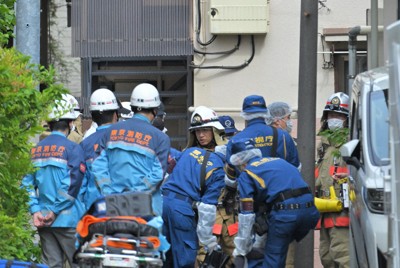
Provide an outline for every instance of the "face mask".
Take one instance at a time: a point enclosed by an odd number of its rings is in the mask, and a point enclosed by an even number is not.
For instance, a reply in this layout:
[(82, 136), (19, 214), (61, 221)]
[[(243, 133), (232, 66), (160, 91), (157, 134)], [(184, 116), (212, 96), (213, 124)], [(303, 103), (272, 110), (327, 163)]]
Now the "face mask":
[(293, 128), (293, 123), (290, 119), (285, 122), (286, 124), (286, 130), (288, 133), (292, 133), (291, 132)]
[(334, 118), (332, 118), (327, 120), (328, 126), (329, 129), (332, 130), (340, 128), (343, 128), (343, 123), (344, 121), (340, 119)]

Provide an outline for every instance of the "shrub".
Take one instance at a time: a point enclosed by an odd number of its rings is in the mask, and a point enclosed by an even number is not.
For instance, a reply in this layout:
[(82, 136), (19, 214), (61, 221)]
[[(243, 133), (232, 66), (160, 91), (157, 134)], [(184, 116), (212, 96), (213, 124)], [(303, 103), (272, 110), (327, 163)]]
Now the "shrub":
[[(22, 54), (15, 49), (4, 48), (11, 36), (10, 31), (15, 21), (12, 10), (12, 1), (0, 1), (0, 126), (0, 258), (9, 259), (16, 259), (26, 261), (40, 261), (40, 249), (35, 241), (35, 231), (32, 227), (27, 205), (28, 197), (27, 193), (19, 187), (22, 179), (25, 174), (35, 171), (30, 159), (30, 149), (32, 148), (35, 136), (43, 131), (41, 124), (48, 114), (49, 108), (56, 99), (61, 99), (61, 94), (68, 91), (60, 84), (55, 83), (54, 79), (55, 73), (51, 67), (47, 70), (43, 67), (31, 64), (28, 56)], [(40, 84), (44, 89), (41, 93), (38, 89)]]

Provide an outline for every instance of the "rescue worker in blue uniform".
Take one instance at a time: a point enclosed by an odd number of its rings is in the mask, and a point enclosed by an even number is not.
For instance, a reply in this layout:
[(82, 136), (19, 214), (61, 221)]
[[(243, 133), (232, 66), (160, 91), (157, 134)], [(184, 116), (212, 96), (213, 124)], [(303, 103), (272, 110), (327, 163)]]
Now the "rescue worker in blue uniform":
[[(163, 267), (195, 267), (197, 253), (199, 248), (199, 242), (211, 253), (217, 246), (217, 237), (212, 234), (216, 216), (216, 208), (221, 190), (224, 186), (223, 156), (212, 152), (216, 145), (224, 143), (222, 136), (224, 127), (219, 123), (218, 117), (213, 110), (203, 106), (198, 106), (192, 115), (188, 146), (181, 154), (174, 169), (162, 187), (163, 197), (163, 215), (164, 225), (163, 229), (167, 238), (171, 245), (171, 249), (167, 254), (167, 260)], [(192, 204), (197, 204), (198, 220)]]
[[(268, 157), (278, 157), (283, 159), (290, 163), (294, 166), (299, 168), (300, 166), (297, 149), (293, 139), (288, 132), (278, 128), (274, 128), (266, 124), (265, 120), (269, 118), (268, 110), (266, 106), (266, 102), (262, 96), (255, 95), (251, 95), (244, 98), (241, 115), (246, 121), (246, 127), (240, 132), (233, 136), (231, 140), (234, 141), (245, 138), (253, 139), (257, 148), (261, 150), (263, 156)], [(227, 157), (228, 163), (230, 155), (228, 153)]]
[(131, 96), (131, 105), (134, 116), (130, 119), (116, 123), (107, 129), (105, 134), (102, 139), (99, 146), (100, 154), (93, 162), (93, 174), (102, 194), (106, 196), (114, 193), (133, 192), (150, 192), (152, 195), (152, 203), (154, 214), (161, 217), (162, 209), (162, 200), (160, 190), (161, 184), (167, 169), (167, 161), (170, 148), (170, 140), (167, 135), (152, 125), (151, 122), (155, 117), (159, 106), (161, 102), (158, 91), (152, 84), (142, 83), (135, 87)]
[(314, 229), (319, 219), (319, 213), (314, 204), (314, 198), (297, 168), (280, 158), (262, 157), (261, 151), (257, 148), (255, 142), (250, 139), (241, 139), (229, 143), (227, 150), (231, 154), (230, 161), (240, 172), (237, 180), (240, 199), (239, 230), (235, 240), (235, 247), (234, 254), (237, 267), (246, 263), (246, 255), (251, 251), (253, 244), (253, 227), (255, 227), (255, 207), (266, 206), (268, 213), (267, 221), (268, 227), (264, 256), (262, 267), (285, 267), (285, 260), (289, 244), (294, 240), (299, 241), (305, 237), (309, 231)]
[(73, 127), (72, 122), (76, 119), (79, 114), (73, 110), (72, 103), (68, 101), (68, 97), (65, 93), (62, 100), (58, 101), (49, 116), (50, 120), (48, 123), (51, 131), (50, 135), (39, 142), (31, 151), (33, 165), (38, 169), (35, 172), (24, 177), (22, 181), (22, 187), (28, 191), (29, 195), (29, 210), (33, 218), (33, 224), (37, 229), (40, 237), (43, 260), (49, 267), (62, 268), (66, 257), (71, 267), (77, 267), (73, 263), (73, 255), (75, 251), (75, 228), (84, 211), (84, 205), (79, 201), (78, 196), (86, 168), (84, 161), (82, 148), (74, 142), (67, 139), (67, 136)]
[[(251, 95), (246, 97), (243, 101), (241, 116), (245, 119), (246, 127), (230, 139), (230, 142), (236, 141), (242, 139), (251, 139), (255, 142), (255, 146), (260, 149), (263, 157), (278, 157), (284, 159), (299, 169), (301, 168), (296, 145), (289, 133), (281, 129), (270, 126), (265, 123), (271, 118), (264, 98), (258, 95)], [(264, 250), (261, 247), (265, 244), (266, 234), (260, 231), (256, 236), (256, 244), (249, 263), (249, 267), (257, 267), (262, 257), (260, 253)], [(233, 190), (234, 186), (234, 183), (228, 181), (235, 178), (237, 170), (229, 163), (230, 153), (228, 150), (226, 158), (228, 163), (225, 167), (225, 169), (227, 176), (226, 182)], [(264, 215), (262, 213), (257, 213), (257, 218)]]
[(101, 88), (94, 91), (91, 95), (89, 109), (92, 115), (92, 119), (97, 125), (96, 131), (81, 142), (80, 144), (84, 152), (84, 157), (87, 169), (82, 189), (81, 190), (82, 198), (87, 210), (97, 199), (101, 197), (100, 191), (97, 186), (92, 173), (92, 164), (95, 158), (98, 156), (97, 151), (100, 142), (108, 128), (114, 123), (118, 122), (118, 111), (120, 108), (117, 100), (113, 92), (108, 89)]

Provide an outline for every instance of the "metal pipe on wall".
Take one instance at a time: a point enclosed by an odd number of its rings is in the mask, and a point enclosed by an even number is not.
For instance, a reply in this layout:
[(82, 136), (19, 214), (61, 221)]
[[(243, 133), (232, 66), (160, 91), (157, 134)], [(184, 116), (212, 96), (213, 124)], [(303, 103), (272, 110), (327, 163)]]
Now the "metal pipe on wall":
[(371, 36), (370, 34), (371, 39), (370, 64), (369, 69), (375, 68), (378, 67), (378, 0), (371, 0)]
[(40, 64), (40, 1), (36, 0), (17, 0), (16, 5), (16, 35), (15, 44), (17, 49), (22, 53), (31, 57), (31, 62), (35, 64)]

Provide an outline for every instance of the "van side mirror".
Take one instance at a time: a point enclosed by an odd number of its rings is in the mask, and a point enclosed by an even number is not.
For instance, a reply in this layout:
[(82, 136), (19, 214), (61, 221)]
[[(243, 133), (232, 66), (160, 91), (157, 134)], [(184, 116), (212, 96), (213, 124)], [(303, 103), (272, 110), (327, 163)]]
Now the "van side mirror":
[(359, 140), (357, 139), (355, 139), (348, 142), (341, 146), (340, 151), (341, 155), (346, 163), (355, 167), (357, 170), (361, 168), (361, 165), (360, 160), (354, 155), (360, 155), (355, 151), (358, 150)]

